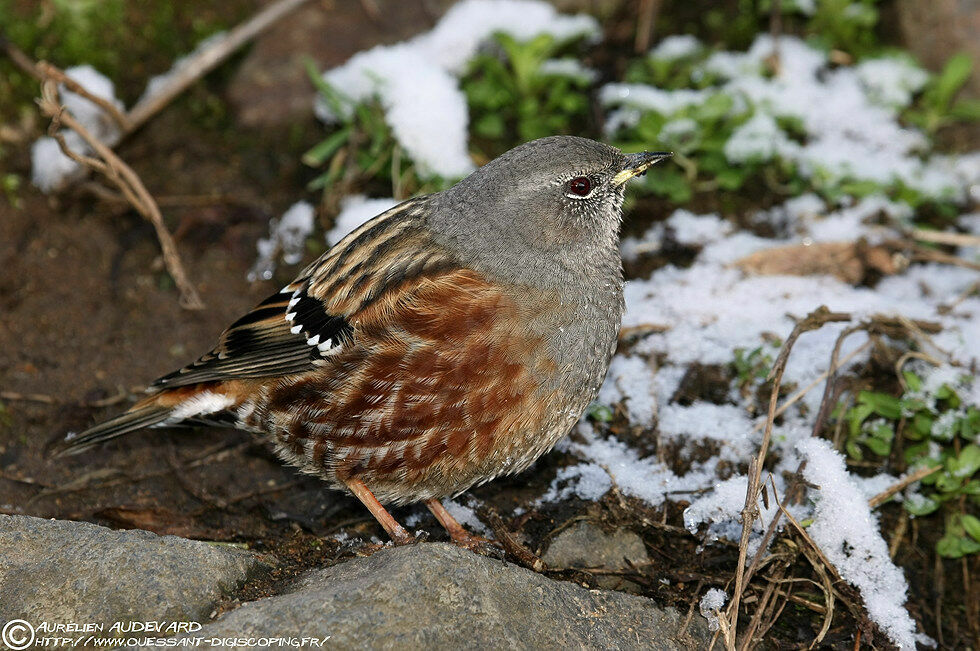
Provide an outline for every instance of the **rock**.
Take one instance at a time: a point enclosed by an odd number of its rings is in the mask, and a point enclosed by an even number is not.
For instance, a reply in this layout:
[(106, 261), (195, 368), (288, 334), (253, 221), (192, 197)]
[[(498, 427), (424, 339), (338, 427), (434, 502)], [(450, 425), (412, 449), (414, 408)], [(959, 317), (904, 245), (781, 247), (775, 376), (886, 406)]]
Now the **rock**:
[(659, 607), (649, 599), (613, 592), (587, 590), (571, 583), (556, 581), (510, 564), (480, 556), (444, 543), (422, 543), (410, 546), (384, 549), (375, 554), (311, 573), (294, 585), (290, 592), (243, 605), (193, 634), (207, 638), (320, 637), (329, 636), (330, 648), (642, 648), (655, 649), (706, 648), (710, 636), (704, 619), (695, 615), (683, 636), (681, 632), (685, 616), (674, 609)]
[(107, 628), (116, 621), (201, 621), (207, 619), (216, 602), (251, 576), (266, 569), (266, 564), (256, 555), (248, 552), (170, 536), (161, 536), (141, 530), (116, 531), (89, 523), (0, 515), (0, 621), (15, 619), (67, 623), (104, 622)]
[[(542, 558), (551, 568), (600, 568), (610, 570), (629, 570), (630, 564), (637, 565), (649, 562), (650, 558), (640, 537), (635, 533), (621, 529), (612, 534), (606, 534), (601, 528), (587, 521), (579, 521), (561, 532), (551, 543)], [(630, 592), (638, 592), (638, 585), (616, 576), (596, 576), (596, 583), (602, 588), (624, 590)]]
[(938, 72), (950, 57), (959, 52), (967, 52), (973, 61), (973, 71), (964, 93), (971, 97), (980, 97), (980, 4), (980, 0), (933, 0), (929, 3), (918, 0), (900, 0), (896, 6), (899, 23), (904, 41), (928, 68)]

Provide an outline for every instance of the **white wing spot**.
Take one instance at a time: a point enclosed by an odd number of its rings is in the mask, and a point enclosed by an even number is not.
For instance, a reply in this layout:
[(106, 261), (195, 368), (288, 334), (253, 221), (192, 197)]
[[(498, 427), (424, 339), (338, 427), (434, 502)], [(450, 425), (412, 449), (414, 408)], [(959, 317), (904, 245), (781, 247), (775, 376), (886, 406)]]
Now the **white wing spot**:
[(296, 325), (289, 329), (292, 334), (299, 334), (302, 330), (302, 325)]
[(288, 322), (292, 322), (298, 314), (295, 312), (291, 312), (286, 314), (286, 317), (285, 317)]
[(307, 344), (311, 346), (316, 346), (319, 342), (319, 334), (317, 334), (312, 337), (307, 339)]

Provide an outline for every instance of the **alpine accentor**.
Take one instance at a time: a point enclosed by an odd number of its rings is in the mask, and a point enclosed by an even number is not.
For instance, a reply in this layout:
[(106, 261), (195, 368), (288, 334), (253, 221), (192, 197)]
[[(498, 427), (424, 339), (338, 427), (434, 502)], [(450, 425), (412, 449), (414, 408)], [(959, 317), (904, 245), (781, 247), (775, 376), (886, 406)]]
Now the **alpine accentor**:
[(624, 304), (618, 238), (625, 183), (670, 154), (649, 152), (627, 155), (608, 145), (577, 137), (557, 136), (526, 143), (495, 159), (446, 191), (408, 200), (367, 222), (306, 268), (298, 278), (227, 328), (214, 349), (197, 361), (152, 383), (149, 395), (120, 416), (67, 439), (64, 454), (143, 428), (181, 423), (229, 425), (271, 436), (281, 458), (359, 497), (397, 544), (414, 540), (381, 505), (424, 501), (458, 544), (471, 545), (474, 540), (438, 502), (498, 476), (524, 470), (571, 429), (598, 392), (614, 352)]

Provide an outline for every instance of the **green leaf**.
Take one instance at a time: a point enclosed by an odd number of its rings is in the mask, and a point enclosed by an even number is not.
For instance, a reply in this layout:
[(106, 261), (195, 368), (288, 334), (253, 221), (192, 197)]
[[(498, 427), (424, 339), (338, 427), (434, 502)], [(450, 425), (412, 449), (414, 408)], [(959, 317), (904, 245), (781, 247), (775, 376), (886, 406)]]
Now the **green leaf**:
[(903, 374), (905, 381), (911, 391), (916, 392), (920, 391), (922, 387), (922, 380), (915, 372), (905, 370)]
[(980, 430), (980, 410), (972, 406), (967, 409), (966, 414), (958, 423), (960, 437), (966, 440), (971, 441), (975, 440)]
[(588, 414), (593, 420), (606, 423), (612, 421), (613, 417), (613, 412), (611, 408), (598, 402), (593, 402), (588, 409)]
[(675, 169), (665, 168), (657, 174), (647, 175), (646, 187), (656, 194), (664, 196), (676, 203), (686, 203), (692, 197), (692, 190), (683, 173)]
[(892, 445), (890, 441), (886, 441), (873, 437), (864, 442), (874, 453), (880, 456), (886, 456), (890, 454)]
[(959, 121), (970, 122), (980, 121), (980, 100), (974, 99), (964, 99), (955, 103), (948, 113), (950, 117)]
[(923, 516), (928, 515), (936, 511), (942, 505), (939, 501), (928, 496), (915, 496), (915, 499), (906, 499), (903, 504), (904, 508), (911, 514), (915, 516)]
[(946, 467), (952, 475), (958, 478), (967, 478), (972, 476), (980, 467), (980, 446), (974, 444), (970, 444), (962, 449), (958, 455), (947, 460)]
[[(936, 488), (943, 493), (952, 493), (957, 491), (966, 483), (964, 479), (956, 476), (949, 472), (947, 466), (947, 472), (937, 473), (933, 475), (937, 477), (935, 484)], [(947, 465), (949, 461), (947, 460)]]
[[(929, 443), (921, 443), (906, 447), (904, 454), (905, 458), (907, 464), (911, 465), (928, 454), (929, 450)], [(905, 436), (908, 437), (908, 431), (906, 431)]]
[(934, 106), (944, 112), (950, 107), (953, 98), (968, 80), (972, 70), (972, 64), (971, 57), (965, 53), (958, 53), (949, 59), (936, 81), (933, 93)]
[(861, 425), (875, 410), (874, 405), (865, 402), (849, 409), (847, 417), (849, 428), (849, 432), (852, 437), (856, 437), (860, 432)]
[(959, 522), (963, 527), (965, 532), (975, 540), (980, 542), (980, 519), (970, 514), (964, 514)]
[(332, 114), (343, 120), (347, 112), (346, 107), (354, 103), (342, 93), (329, 84), (316, 69), (316, 65), (312, 59), (307, 58), (304, 63), (308, 78), (321, 96), (327, 104)]
[(928, 437), (931, 433), (933, 422), (932, 416), (923, 412), (919, 412), (913, 417), (912, 426), (915, 430), (917, 432), (924, 437)]
[(980, 542), (967, 537), (964, 535), (957, 535), (948, 531), (937, 543), (936, 549), (940, 556), (953, 559), (976, 553), (980, 550)]
[(901, 417), (901, 407), (899, 399), (890, 395), (878, 392), (861, 391), (858, 398), (859, 403), (870, 405), (877, 414), (887, 419), (896, 420)]
[(352, 130), (350, 126), (346, 126), (335, 132), (305, 153), (302, 157), (302, 162), (311, 167), (317, 167), (329, 158), (342, 146), (347, 142)]

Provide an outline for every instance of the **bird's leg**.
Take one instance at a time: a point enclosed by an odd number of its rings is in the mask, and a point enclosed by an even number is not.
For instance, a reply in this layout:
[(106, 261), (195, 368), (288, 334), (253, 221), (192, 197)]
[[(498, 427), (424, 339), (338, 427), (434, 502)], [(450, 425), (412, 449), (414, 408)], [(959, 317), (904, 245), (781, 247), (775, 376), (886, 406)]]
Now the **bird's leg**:
[(440, 501), (436, 499), (430, 499), (425, 502), (426, 505), (440, 523), (447, 531), (454, 543), (460, 546), (474, 551), (486, 545), (492, 545), (496, 544), (495, 542), (472, 534), (467, 531), (446, 509)]
[(350, 491), (361, 501), (386, 531), (396, 545), (414, 544), (415, 538), (410, 535), (405, 528), (401, 526), (377, 499), (374, 495), (362, 481), (355, 479), (349, 479), (345, 482)]

